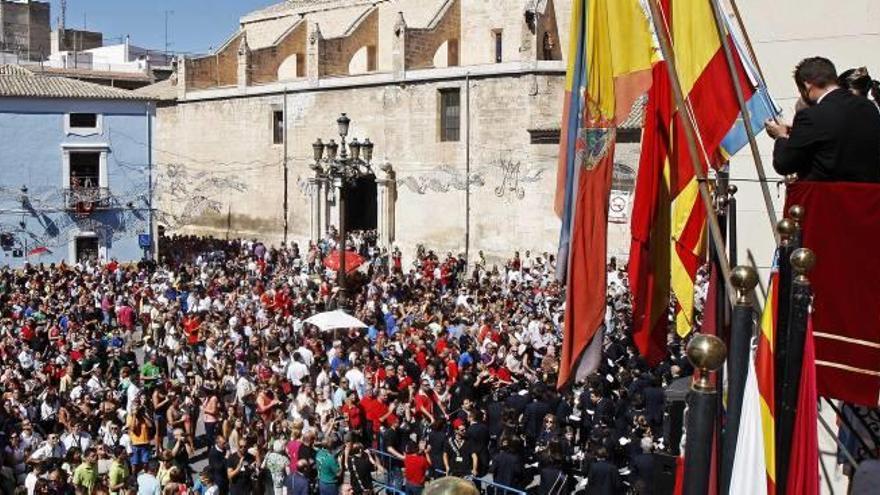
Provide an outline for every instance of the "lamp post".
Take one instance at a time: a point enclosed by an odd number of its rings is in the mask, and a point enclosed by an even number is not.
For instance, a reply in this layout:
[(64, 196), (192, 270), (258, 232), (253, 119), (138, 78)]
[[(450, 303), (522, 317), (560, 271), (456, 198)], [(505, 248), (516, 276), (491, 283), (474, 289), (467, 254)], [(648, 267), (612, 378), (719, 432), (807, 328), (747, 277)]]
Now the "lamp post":
[(338, 250), (340, 258), (337, 276), (338, 294), (337, 305), (344, 308), (347, 302), (346, 271), (347, 231), (345, 215), (345, 194), (347, 187), (355, 184), (359, 179), (373, 175), (371, 164), (374, 145), (368, 138), (360, 143), (357, 138), (353, 138), (346, 144), (351, 120), (344, 112), (337, 120), (339, 143), (332, 139), (325, 143), (319, 138), (312, 144), (314, 163), (310, 166), (319, 180), (324, 180), (328, 187), (333, 183), (339, 184), (338, 204), (339, 216), (339, 232), (340, 240)]

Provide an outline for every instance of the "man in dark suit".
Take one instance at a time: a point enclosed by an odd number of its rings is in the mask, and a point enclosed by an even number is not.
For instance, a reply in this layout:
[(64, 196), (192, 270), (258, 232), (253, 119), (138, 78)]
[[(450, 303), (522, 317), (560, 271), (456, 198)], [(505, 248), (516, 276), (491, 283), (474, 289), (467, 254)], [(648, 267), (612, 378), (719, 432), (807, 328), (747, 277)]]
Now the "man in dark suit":
[(587, 495), (615, 495), (622, 492), (622, 485), (618, 471), (616, 467), (608, 461), (608, 450), (604, 447), (599, 447), (596, 452), (595, 460), (591, 463), (588, 476), (587, 475), (588, 482), (586, 491)]
[(650, 437), (642, 437), (640, 448), (642, 452), (632, 457), (632, 466), (633, 470), (632, 483), (640, 495), (652, 495), (654, 492), (654, 476), (655, 466), (653, 451), (653, 444)]
[(214, 445), (210, 447), (208, 454), (208, 472), (214, 484), (218, 486), (219, 493), (223, 495), (228, 494), (229, 484), (226, 468), (226, 439), (222, 436), (217, 436)]
[(774, 170), (783, 175), (797, 174), (799, 179), (813, 181), (880, 182), (880, 114), (876, 105), (864, 97), (858, 96), (838, 86), (836, 69), (831, 61), (820, 57), (804, 59), (796, 68), (794, 77), (803, 101), (808, 106), (796, 113), (792, 127), (771, 120), (766, 123), (768, 134), (776, 140), (774, 148)]

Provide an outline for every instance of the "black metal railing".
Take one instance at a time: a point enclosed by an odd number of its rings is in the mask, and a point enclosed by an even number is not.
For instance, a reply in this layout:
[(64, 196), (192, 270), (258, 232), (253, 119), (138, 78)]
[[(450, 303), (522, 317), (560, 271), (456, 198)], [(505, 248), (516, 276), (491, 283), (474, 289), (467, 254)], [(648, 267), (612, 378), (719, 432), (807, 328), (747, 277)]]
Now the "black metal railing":
[(111, 197), (109, 188), (105, 187), (74, 187), (63, 190), (65, 208), (73, 210), (92, 210), (110, 207)]

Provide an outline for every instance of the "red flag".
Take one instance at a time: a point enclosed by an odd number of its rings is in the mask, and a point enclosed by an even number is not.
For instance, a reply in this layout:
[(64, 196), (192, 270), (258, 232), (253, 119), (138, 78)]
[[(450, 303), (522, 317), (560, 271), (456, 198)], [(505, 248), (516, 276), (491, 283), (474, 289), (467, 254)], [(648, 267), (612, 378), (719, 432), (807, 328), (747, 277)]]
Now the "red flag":
[(563, 342), (560, 351), (560, 362), (557, 386), (562, 387), (574, 376), (587, 373), (597, 366), (601, 353), (601, 331), (605, 315), (606, 285), (607, 222), (617, 122), (628, 114), (635, 99), (648, 89), (654, 56), (648, 19), (637, 0), (579, 0), (572, 3), (571, 46), (566, 86), (566, 116), (578, 119), (565, 122), (566, 137), (561, 150), (557, 206), (562, 206), (563, 225), (561, 234), (559, 267), (566, 269), (566, 301)]
[(641, 154), (631, 224), (632, 239), (628, 269), (630, 283), (633, 296), (633, 338), (641, 354), (652, 366), (657, 364), (665, 357), (670, 293), (670, 240), (671, 202), (668, 183), (664, 179), (664, 171), (668, 166), (669, 145), (670, 141), (668, 126), (672, 115), (671, 90), (665, 61), (653, 67), (653, 84), (648, 94)]
[(880, 274), (880, 263), (877, 259), (876, 248), (880, 243), (880, 184), (814, 182), (798, 182), (787, 187), (787, 208), (795, 204), (803, 206), (805, 214), (802, 224), (802, 245), (813, 250), (816, 255), (816, 266), (808, 275), (814, 294), (814, 315), (817, 388), (819, 395), (869, 407), (876, 407), (880, 396)]
[[(642, 355), (651, 363), (656, 363), (665, 355), (668, 330), (666, 312), (671, 293), (677, 299), (676, 328), (679, 335), (685, 336), (693, 326), (694, 279), (699, 266), (703, 263), (706, 215), (688, 147), (680, 110), (672, 108), (670, 87), (664, 64), (655, 66), (654, 81), (649, 99), (633, 216), (631, 257), (629, 273), (633, 296), (634, 340)], [(710, 3), (679, 0), (662, 0), (663, 19), (676, 50), (677, 68), (684, 95), (698, 135), (698, 159), (705, 174), (710, 163), (716, 166), (721, 160), (719, 145), (739, 115), (739, 106), (733, 89), (732, 76), (725, 59)], [(736, 74), (749, 98), (754, 91), (738, 58), (734, 53)]]
[(797, 409), (794, 427), (787, 490), (787, 495), (819, 495), (818, 438), (817, 421), (818, 423), (815, 355), (812, 316), (808, 320), (805, 343), (803, 351), (803, 366), (800, 379)]

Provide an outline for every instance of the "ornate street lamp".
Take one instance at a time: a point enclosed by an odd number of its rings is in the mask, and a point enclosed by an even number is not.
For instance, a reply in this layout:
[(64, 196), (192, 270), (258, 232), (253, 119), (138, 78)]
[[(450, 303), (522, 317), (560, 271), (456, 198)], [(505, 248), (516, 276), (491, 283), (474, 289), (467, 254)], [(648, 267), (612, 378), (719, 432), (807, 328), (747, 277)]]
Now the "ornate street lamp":
[(313, 150), (313, 154), (315, 163), (320, 163), (323, 159), (324, 150), (325, 146), (321, 139), (319, 137), (313, 145), (312, 144)]
[(346, 269), (346, 260), (347, 228), (345, 218), (345, 202), (346, 190), (349, 186), (353, 186), (359, 179), (373, 175), (371, 164), (374, 145), (369, 139), (359, 142), (357, 138), (352, 138), (346, 147), (346, 140), (350, 127), (350, 120), (344, 112), (337, 120), (339, 139), (339, 144), (332, 138), (326, 144), (319, 138), (312, 144), (315, 163), (310, 166), (327, 185), (339, 183), (338, 207), (339, 213), (339, 233), (340, 239), (339, 248), (340, 264), (337, 276), (337, 282), (339, 289), (337, 306), (343, 307), (347, 304)]
[(348, 135), (350, 120), (347, 116), (346, 113), (342, 113), (340, 117), (337, 119), (338, 129), (338, 133), (343, 139)]

